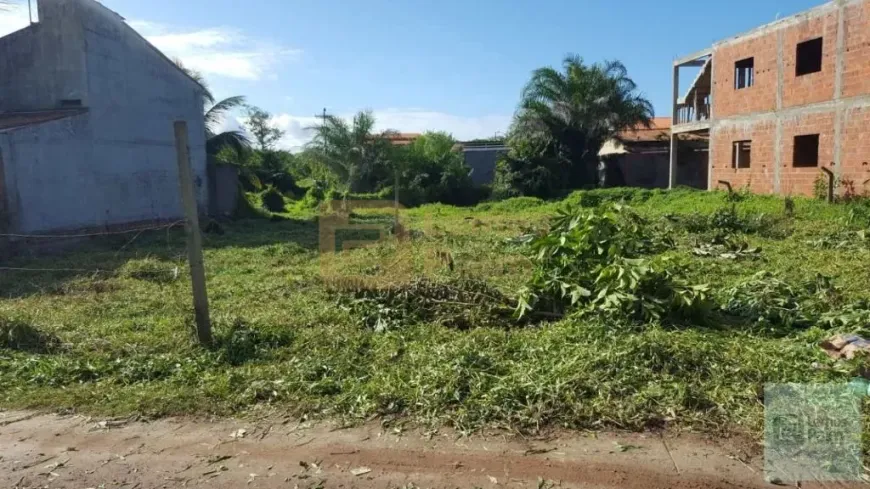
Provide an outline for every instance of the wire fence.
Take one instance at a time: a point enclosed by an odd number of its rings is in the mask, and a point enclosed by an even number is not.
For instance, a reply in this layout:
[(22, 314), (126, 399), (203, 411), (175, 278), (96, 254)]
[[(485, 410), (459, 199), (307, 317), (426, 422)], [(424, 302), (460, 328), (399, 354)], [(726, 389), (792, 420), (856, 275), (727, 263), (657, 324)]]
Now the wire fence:
[[(131, 235), (133, 236), (115, 251), (115, 257), (119, 256), (123, 251), (127, 249), (146, 232), (155, 232), (164, 231), (168, 233), (175, 228), (182, 227), (186, 224), (186, 220), (179, 220), (171, 222), (119, 230), (107, 230), (103, 231), (53, 234), (34, 234), (0, 233), (0, 239), (50, 241), (54, 240), (58, 241), (74, 239), (124, 236)], [(0, 272), (64, 273), (77, 273), (99, 275), (103, 274), (107, 275), (111, 274), (117, 275), (119, 271), (102, 268), (43, 267), (4, 266), (0, 266)], [(163, 273), (167, 270), (154, 270), (153, 273)]]

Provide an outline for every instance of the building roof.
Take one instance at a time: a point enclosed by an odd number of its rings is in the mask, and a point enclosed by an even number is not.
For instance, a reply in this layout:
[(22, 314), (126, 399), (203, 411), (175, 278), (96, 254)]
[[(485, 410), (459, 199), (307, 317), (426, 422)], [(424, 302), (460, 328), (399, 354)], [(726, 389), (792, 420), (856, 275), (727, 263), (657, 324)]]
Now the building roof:
[(412, 144), (415, 140), (422, 135), (418, 133), (389, 133), (385, 135), (385, 139), (389, 141), (394, 145), (399, 146), (403, 146)]
[(650, 142), (661, 141), (670, 139), (670, 130), (672, 122), (672, 117), (656, 117), (651, 120), (651, 127), (640, 126), (624, 131), (617, 136), (617, 139), (627, 143), (634, 142)]
[[(621, 132), (616, 138), (606, 141), (599, 152), (599, 156), (607, 156), (648, 150), (651, 145), (659, 144), (663, 147), (669, 147), (672, 121), (671, 117), (656, 117), (651, 120), (650, 127), (641, 126)], [(707, 141), (706, 137), (702, 135), (680, 134), (681, 141)]]
[(63, 109), (39, 111), (15, 112), (10, 112), (0, 113), (0, 131), (16, 130), (20, 128), (44, 123), (86, 113), (88, 109), (80, 108), (74, 109)]

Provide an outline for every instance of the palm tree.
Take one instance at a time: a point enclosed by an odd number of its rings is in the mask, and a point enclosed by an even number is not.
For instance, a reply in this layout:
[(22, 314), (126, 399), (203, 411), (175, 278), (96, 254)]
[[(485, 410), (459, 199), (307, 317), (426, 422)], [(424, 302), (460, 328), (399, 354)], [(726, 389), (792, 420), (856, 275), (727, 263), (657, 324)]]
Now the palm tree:
[[(598, 151), (605, 142), (625, 129), (642, 125), (649, 127), (653, 112), (652, 104), (637, 91), (637, 86), (627, 73), (625, 66), (616, 60), (599, 64), (585, 65), (580, 57), (570, 54), (563, 60), (563, 72), (550, 67), (537, 69), (523, 91), (520, 105), (511, 130), (514, 138), (524, 141), (526, 145), (541, 148), (549, 157), (557, 159), (565, 169), (567, 183), (574, 188), (594, 182)], [(529, 140), (537, 143), (529, 145)]]
[(389, 164), (389, 154), (391, 146), (386, 138), (393, 131), (386, 131), (378, 133), (374, 132), (375, 119), (371, 111), (361, 111), (355, 115), (351, 124), (339, 117), (326, 115), (320, 125), (308, 129), (315, 131), (315, 137), (307, 147), (318, 154), (323, 163), (337, 175), (345, 183), (345, 190), (351, 192), (372, 191), (376, 181), (388, 177), (385, 173)]
[(223, 148), (229, 147), (239, 155), (250, 147), (250, 141), (244, 132), (237, 130), (218, 132), (226, 114), (233, 109), (245, 106), (246, 100), (244, 96), (232, 96), (217, 102), (202, 74), (192, 69), (185, 67), (179, 59), (174, 60), (178, 67), (203, 87), (204, 113), (206, 132), (206, 153), (210, 159), (215, 157)]

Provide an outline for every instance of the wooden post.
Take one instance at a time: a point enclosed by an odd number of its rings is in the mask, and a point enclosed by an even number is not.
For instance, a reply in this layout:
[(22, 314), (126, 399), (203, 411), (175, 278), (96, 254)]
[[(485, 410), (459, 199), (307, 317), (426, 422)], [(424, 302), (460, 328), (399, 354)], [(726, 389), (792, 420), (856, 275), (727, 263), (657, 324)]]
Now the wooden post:
[(211, 345), (212, 337), (202, 249), (202, 244), (192, 170), (190, 165), (187, 124), (183, 121), (175, 121), (174, 126), (181, 195), (185, 213), (185, 226), (187, 238), (188, 257), (191, 275), (196, 322), (196, 329), (199, 342), (203, 345)]
[(399, 210), (400, 206), (399, 195), (399, 173), (397, 168), (395, 171), (394, 196), (395, 194), (395, 213), (394, 222), (395, 226), (399, 226)]
[(671, 132), (670, 148), (669, 175), (668, 188), (671, 189), (675, 188), (677, 184), (678, 158), (678, 135), (672, 131)]
[(832, 171), (825, 167), (821, 167), (821, 170), (828, 176), (827, 201), (830, 204), (834, 203), (835, 197), (835, 175)]

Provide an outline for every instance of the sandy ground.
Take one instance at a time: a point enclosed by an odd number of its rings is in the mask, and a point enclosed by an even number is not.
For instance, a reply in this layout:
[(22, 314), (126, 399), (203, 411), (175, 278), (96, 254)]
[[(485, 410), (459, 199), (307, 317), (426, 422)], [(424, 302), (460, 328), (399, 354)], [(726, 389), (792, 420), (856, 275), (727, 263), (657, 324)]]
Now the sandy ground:
[(572, 487), (587, 488), (738, 488), (777, 487), (764, 483), (761, 458), (747, 455), (748, 444), (733, 440), (716, 442), (696, 436), (564, 433), (552, 438), (530, 439), (507, 435), (478, 435), (463, 438), (452, 432), (403, 431), (373, 423), (348, 429), (325, 423), (307, 423), (292, 419), (207, 421), (171, 419), (145, 423), (21, 412), (4, 412), (0, 414), (0, 488), (114, 488), (137, 489), (188, 487), (231, 488), (422, 488), (435, 487), (496, 489), (529, 487), (538, 488)]

